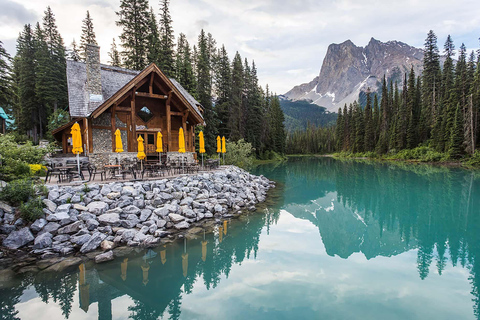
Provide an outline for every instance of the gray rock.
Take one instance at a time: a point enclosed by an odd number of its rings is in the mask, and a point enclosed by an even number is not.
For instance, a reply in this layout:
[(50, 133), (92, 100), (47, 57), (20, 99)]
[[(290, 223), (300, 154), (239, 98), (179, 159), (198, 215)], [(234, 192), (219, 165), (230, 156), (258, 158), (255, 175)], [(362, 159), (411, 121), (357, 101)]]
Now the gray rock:
[(73, 206), (74, 209), (80, 211), (88, 211), (88, 208), (85, 206), (78, 203), (75, 203)]
[(61, 234), (72, 234), (78, 232), (83, 226), (83, 222), (81, 221), (77, 221), (73, 223), (59, 229), (58, 228), (58, 233)]
[(60, 211), (54, 214), (47, 215), (46, 220), (50, 222), (55, 222), (60, 221), (64, 219), (70, 219), (70, 217), (68, 213), (68, 211)]
[(137, 215), (140, 214), (141, 210), (138, 207), (131, 205), (129, 206), (128, 206), (124, 208), (123, 207), (124, 213), (129, 214), (133, 214)]
[(85, 235), (73, 236), (70, 238), (70, 242), (71, 242), (76, 245), (81, 246), (82, 246), (87, 242), (90, 240), (91, 236), (90, 234), (83, 234)]
[(112, 192), (106, 195), (108, 199), (113, 200), (120, 198), (121, 194), (120, 192)]
[(67, 204), (67, 202), (71, 201), (71, 198), (73, 195), (69, 193), (64, 193), (66, 194), (60, 195), (60, 197), (56, 199), (56, 202), (59, 203), (63, 204)]
[(195, 213), (192, 209), (186, 208), (182, 210), (184, 215), (186, 216), (184, 217), (191, 218), (196, 218), (196, 214)]
[(177, 229), (185, 229), (189, 228), (189, 223), (185, 221), (182, 221), (178, 223), (173, 226)]
[(159, 193), (156, 197), (157, 197), (165, 201), (167, 201), (173, 199), (173, 196), (172, 195), (165, 192), (163, 192)]
[(96, 216), (93, 214), (86, 212), (81, 213), (83, 214), (78, 215), (78, 218), (84, 221), (86, 221), (92, 219), (96, 219)]
[(42, 218), (38, 219), (30, 226), (31, 231), (38, 232), (48, 223), (46, 219)]
[(140, 232), (137, 232), (134, 237), (133, 240), (135, 242), (139, 242), (139, 243), (143, 242), (146, 238), (147, 237), (144, 233)]
[(7, 238), (3, 241), (3, 246), (4, 246), (10, 249), (17, 249), (31, 242), (35, 239), (28, 227), (27, 227), (20, 229), (21, 230), (11, 232)]
[(90, 252), (98, 248), (103, 240), (107, 237), (103, 234), (99, 232), (95, 232), (88, 241), (84, 244), (83, 245), (80, 250), (81, 253), (85, 253)]
[(160, 228), (164, 228), (167, 222), (164, 220), (161, 219), (157, 221), (157, 227)]
[(44, 199), (43, 202), (48, 210), (52, 211), (50, 212), (55, 212), (57, 208), (57, 205), (52, 201), (48, 199)]
[(168, 215), (170, 213), (169, 209), (165, 206), (165, 207), (158, 208), (153, 211), (154, 213), (155, 214), (160, 217), (164, 217)]
[(157, 230), (154, 235), (156, 237), (162, 238), (170, 234), (168, 231), (158, 230)]
[(111, 250), (104, 253), (100, 254), (95, 257), (95, 261), (96, 263), (100, 263), (108, 261), (114, 260), (114, 256), (113, 251), (112, 252)]
[(34, 241), (34, 245), (33, 248), (35, 249), (39, 249), (50, 248), (52, 245), (52, 234), (48, 232), (46, 232), (36, 237)]
[(152, 214), (152, 211), (148, 209), (143, 209), (142, 211), (141, 209), (140, 217), (140, 221), (143, 222), (147, 220)]
[(65, 234), (61, 234), (56, 236), (53, 238), (53, 241), (58, 242), (64, 242), (70, 240), (71, 237), (69, 235)]
[(189, 197), (187, 197), (183, 199), (180, 203), (181, 207), (183, 205), (191, 206), (192, 202), (193, 202), (193, 198)]
[(96, 215), (98, 215), (102, 214), (106, 211), (107, 211), (109, 207), (108, 204), (102, 201), (96, 201), (92, 202), (87, 205), (88, 211)]
[(57, 223), (53, 222), (49, 222), (49, 223), (45, 225), (43, 229), (41, 230), (42, 234), (44, 232), (48, 232), (54, 234), (55, 234), (60, 227), (61, 226)]
[(128, 242), (128, 241), (133, 239), (134, 238), (137, 231), (133, 229), (128, 229), (124, 231), (121, 236), (122, 238), (122, 242)]
[(144, 208), (145, 208), (145, 201), (142, 199), (137, 199), (133, 201), (133, 205), (141, 209)]
[(121, 221), (118, 213), (107, 213), (103, 214), (98, 217), (98, 221), (103, 224), (107, 225), (116, 226), (120, 226)]
[(110, 241), (106, 239), (107, 240), (103, 240), (100, 246), (104, 251), (111, 250), (114, 248), (114, 242)]
[(59, 198), (60, 194), (57, 190), (50, 190), (49, 194), (48, 195), (48, 199), (52, 201), (56, 201)]
[(224, 211), (223, 207), (219, 204), (216, 204), (214, 207), (215, 213), (222, 213)]
[(90, 219), (85, 222), (85, 223), (88, 230), (91, 231), (95, 230), (99, 225), (99, 222), (97, 220), (93, 219)]
[(178, 214), (172, 213), (171, 212), (168, 216), (170, 220), (174, 223), (177, 223), (181, 221), (185, 220), (185, 217), (182, 216)]
[(100, 194), (105, 196), (110, 193), (112, 192), (112, 190), (108, 185), (104, 185), (101, 190), (100, 193)]

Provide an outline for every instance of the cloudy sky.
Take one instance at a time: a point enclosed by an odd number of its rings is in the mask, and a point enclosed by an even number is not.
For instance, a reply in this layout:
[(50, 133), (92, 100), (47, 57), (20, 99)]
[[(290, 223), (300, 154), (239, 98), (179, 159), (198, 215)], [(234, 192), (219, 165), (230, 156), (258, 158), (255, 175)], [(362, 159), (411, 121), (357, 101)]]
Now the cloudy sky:
[[(268, 83), (271, 89), (279, 94), (287, 91), (295, 85), (310, 81), (319, 73), (323, 59), (329, 44), (342, 42), (349, 39), (359, 46), (365, 46), (372, 36), (381, 41), (397, 40), (421, 48), (429, 30), (433, 29), (438, 38), (438, 44), (441, 49), (447, 35), (451, 34), (457, 49), (463, 41), (469, 51), (479, 47), (480, 27), (480, 3), (476, 0), (405, 0), (401, 1), (383, 0), (290, 0), (171, 0), (170, 9), (176, 36), (181, 32), (186, 34), (191, 44), (195, 43), (201, 27), (211, 33), (220, 45), (224, 43), (232, 59), (236, 51), (250, 61), (255, 60), (258, 69), (260, 83), (263, 87)], [(79, 41), (82, 23), (88, 9), (93, 19), (94, 28), (101, 51), (101, 62), (108, 62), (107, 54), (113, 37), (117, 37), (121, 31), (115, 24), (117, 17), (115, 11), (119, 10), (120, 0), (0, 0), (0, 38), (9, 53), (14, 54), (16, 39), (24, 24), (29, 23), (34, 24), (41, 19), (48, 4), (55, 14), (60, 32), (68, 47), (74, 38)], [(150, 0), (151, 6), (159, 13), (159, 0)]]

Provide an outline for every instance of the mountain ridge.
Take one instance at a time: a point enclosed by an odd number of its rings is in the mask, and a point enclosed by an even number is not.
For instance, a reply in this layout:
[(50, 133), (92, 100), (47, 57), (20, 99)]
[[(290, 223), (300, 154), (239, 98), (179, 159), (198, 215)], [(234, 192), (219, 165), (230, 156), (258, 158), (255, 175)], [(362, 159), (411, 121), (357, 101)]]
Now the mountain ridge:
[(292, 101), (311, 100), (313, 104), (325, 107), (329, 112), (335, 112), (346, 103), (348, 104), (358, 99), (360, 92), (369, 88), (374, 92), (381, 88), (381, 82), (384, 75), (390, 80), (402, 82), (404, 73), (410, 72), (412, 65), (416, 75), (421, 74), (423, 67), (423, 50), (414, 47), (402, 42), (394, 40), (385, 42), (378, 41), (372, 37), (366, 47), (358, 47), (350, 39), (338, 44), (330, 44), (322, 64), (320, 72), (312, 81), (295, 86), (283, 96)]

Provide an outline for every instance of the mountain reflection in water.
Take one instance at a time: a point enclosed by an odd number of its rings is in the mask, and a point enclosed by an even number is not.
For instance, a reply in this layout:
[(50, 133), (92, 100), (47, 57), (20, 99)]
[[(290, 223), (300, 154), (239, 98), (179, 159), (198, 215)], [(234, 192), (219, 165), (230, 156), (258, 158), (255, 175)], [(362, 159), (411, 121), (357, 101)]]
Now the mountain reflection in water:
[[(314, 251), (308, 239), (302, 238), (302, 231), (288, 234), (284, 241), (266, 245), (269, 235), (281, 217), (291, 217), (318, 230), (315, 247), (323, 246), (325, 254), (330, 260), (321, 259), (322, 263), (340, 264), (334, 257), (346, 262), (361, 253), (368, 262), (384, 256), (386, 270), (390, 260), (405, 253), (416, 254), (416, 279), (426, 285), (433, 272), (441, 277), (446, 269), (459, 268), (469, 273), (470, 292), (462, 292), (473, 305), (473, 317), (480, 319), (479, 311), (480, 247), (480, 174), (470, 171), (423, 165), (387, 164), (352, 161), (340, 161), (329, 158), (302, 158), (292, 158), (288, 162), (263, 165), (252, 171), (279, 182), (271, 193), (267, 203), (255, 213), (217, 225), (213, 233), (200, 232), (196, 236), (152, 249), (141, 250), (101, 265), (81, 265), (75, 272), (52, 275), (41, 273), (16, 278), (12, 286), (0, 289), (0, 303), (3, 319), (16, 319), (22, 309), (32, 300), (39, 298), (45, 303), (52, 302), (59, 306), (64, 318), (81, 319), (87, 315), (92, 319), (129, 318), (133, 319), (182, 318), (206, 318), (201, 309), (192, 316), (182, 303), (190, 294), (205, 295), (212, 292), (235, 271), (242, 277), (240, 270), (248, 261), (256, 261), (261, 250), (270, 251), (296, 241), (305, 246), (304, 251)], [(285, 271), (299, 266), (286, 264), (291, 260), (277, 257), (268, 266), (277, 266)], [(320, 270), (320, 258), (313, 254), (300, 263), (314, 262), (311, 268)], [(115, 317), (117, 310), (111, 301), (125, 301), (125, 314)], [(408, 310), (398, 310), (396, 318), (409, 318)], [(244, 310), (244, 316), (267, 311), (260, 309)], [(232, 312), (224, 318), (242, 318), (242, 314)], [(317, 314), (313, 308), (303, 316)], [(280, 295), (294, 294), (292, 292), (274, 292)], [(280, 317), (280, 313), (268, 313), (272, 317)], [(262, 263), (272, 257), (265, 255)], [(415, 269), (415, 263), (406, 266)], [(262, 287), (265, 293), (273, 291)], [(376, 278), (373, 274), (366, 282)], [(290, 314), (280, 318), (293, 318)], [(307, 290), (306, 284), (299, 291)], [(292, 296), (293, 301), (302, 301)], [(199, 294), (200, 287), (206, 289)]]

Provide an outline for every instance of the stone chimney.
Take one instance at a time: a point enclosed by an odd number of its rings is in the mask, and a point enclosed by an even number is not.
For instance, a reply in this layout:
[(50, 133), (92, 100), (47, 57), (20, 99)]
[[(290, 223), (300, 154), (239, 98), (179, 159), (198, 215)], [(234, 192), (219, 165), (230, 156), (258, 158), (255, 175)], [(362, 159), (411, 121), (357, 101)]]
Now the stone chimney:
[(100, 99), (103, 100), (102, 93), (102, 89), (100, 69), (100, 47), (96, 45), (92, 44), (86, 44), (86, 62), (87, 80), (86, 87), (87, 91), (90, 95), (90, 100), (96, 101)]

